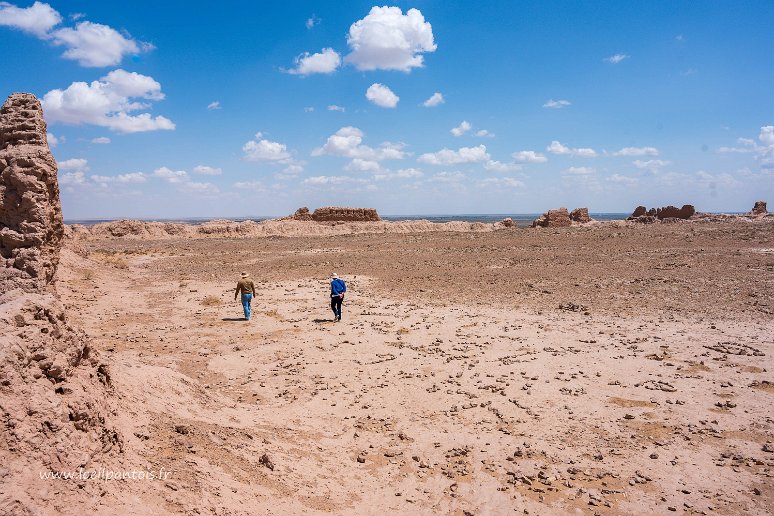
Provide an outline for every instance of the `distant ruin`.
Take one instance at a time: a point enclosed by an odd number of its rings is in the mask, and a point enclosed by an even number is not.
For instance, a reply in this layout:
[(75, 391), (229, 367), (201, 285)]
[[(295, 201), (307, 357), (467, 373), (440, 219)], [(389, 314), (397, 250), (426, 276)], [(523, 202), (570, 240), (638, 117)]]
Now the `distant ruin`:
[(644, 206), (638, 206), (627, 220), (648, 223), (657, 220), (662, 221), (665, 219), (681, 219), (685, 220), (689, 219), (695, 215), (696, 211), (693, 205), (686, 204), (680, 208), (670, 205), (665, 207), (648, 209)]
[(576, 208), (571, 213), (564, 207), (548, 211), (532, 222), (531, 227), (567, 227), (571, 226), (573, 222), (578, 223), (587, 223), (592, 221), (588, 213), (588, 208)]
[(289, 218), (294, 220), (324, 222), (374, 222), (382, 220), (378, 214), (376, 209), (372, 208), (325, 207), (318, 208), (310, 215), (308, 207), (301, 207), (293, 214)]
[(756, 201), (750, 213), (753, 216), (759, 216), (768, 214), (766, 201), (758, 200), (760, 201)]

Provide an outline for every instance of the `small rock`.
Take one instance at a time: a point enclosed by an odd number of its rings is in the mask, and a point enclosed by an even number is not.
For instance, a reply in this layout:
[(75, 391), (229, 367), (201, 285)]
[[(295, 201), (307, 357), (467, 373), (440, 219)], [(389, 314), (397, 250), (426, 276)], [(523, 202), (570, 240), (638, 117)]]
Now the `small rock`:
[(259, 458), (259, 463), (263, 465), (272, 471), (276, 468), (274, 464), (266, 453), (265, 453)]

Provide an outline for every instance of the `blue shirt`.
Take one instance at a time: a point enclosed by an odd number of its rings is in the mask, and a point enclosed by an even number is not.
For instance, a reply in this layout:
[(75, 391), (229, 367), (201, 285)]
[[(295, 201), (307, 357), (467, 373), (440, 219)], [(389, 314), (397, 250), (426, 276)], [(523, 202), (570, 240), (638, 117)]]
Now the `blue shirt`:
[(344, 281), (340, 278), (336, 278), (331, 281), (331, 297), (337, 296), (346, 292), (346, 286)]

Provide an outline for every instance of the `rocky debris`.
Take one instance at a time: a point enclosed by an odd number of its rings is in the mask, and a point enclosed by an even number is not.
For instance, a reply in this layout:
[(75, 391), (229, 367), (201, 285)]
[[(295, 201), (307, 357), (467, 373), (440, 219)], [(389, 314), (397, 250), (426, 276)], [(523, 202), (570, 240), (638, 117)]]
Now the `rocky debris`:
[(500, 225), (507, 228), (515, 227), (516, 225), (512, 219), (513, 218), (508, 217), (499, 222)]
[(312, 220), (319, 222), (344, 221), (354, 221), (358, 222), (373, 221), (379, 221), (381, 220), (375, 208), (357, 208), (335, 207), (322, 207), (315, 209), (311, 216)]
[(768, 213), (767, 209), (767, 205), (766, 201), (759, 200), (755, 202), (754, 206), (751, 211), (749, 215), (756, 216), (765, 215)]
[(579, 223), (587, 223), (593, 221), (590, 217), (588, 212), (588, 208), (582, 207), (584, 208), (576, 208), (570, 213), (570, 217), (571, 221)]
[(571, 220), (567, 208), (562, 207), (554, 210), (550, 210), (537, 219), (533, 220), (531, 227), (535, 228), (538, 227), (566, 227), (571, 226)]
[(724, 354), (746, 356), (765, 356), (765, 353), (747, 344), (740, 344), (732, 342), (720, 342), (714, 345), (705, 345), (702, 347)]
[(10, 96), (0, 109), (0, 266), (3, 270), (0, 286), (0, 293), (16, 288), (21, 288), (28, 292), (41, 290), (51, 284), (58, 263), (59, 251), (64, 232), (58, 186), (56, 162), (49, 150), (46, 140), (46, 127), (40, 103), (34, 95), (26, 93), (17, 93)]
[[(696, 214), (695, 206), (687, 204), (680, 208), (670, 205), (665, 207), (648, 209), (644, 206), (638, 206), (627, 220), (643, 223), (652, 223), (657, 220), (662, 221), (666, 219), (671, 219), (688, 220)], [(673, 222), (676, 220), (667, 220)]]
[(120, 437), (106, 422), (112, 413), (108, 403), (111, 384), (109, 368), (102, 363), (84, 332), (68, 323), (66, 312), (53, 287), (64, 233), (55, 162), (46, 144), (46, 128), (40, 103), (32, 94), (12, 94), (0, 110), (0, 298), (0, 463), (14, 480), (4, 494), (14, 501), (19, 513), (38, 514), (45, 502), (39, 499), (39, 472), (77, 470), (122, 444)]

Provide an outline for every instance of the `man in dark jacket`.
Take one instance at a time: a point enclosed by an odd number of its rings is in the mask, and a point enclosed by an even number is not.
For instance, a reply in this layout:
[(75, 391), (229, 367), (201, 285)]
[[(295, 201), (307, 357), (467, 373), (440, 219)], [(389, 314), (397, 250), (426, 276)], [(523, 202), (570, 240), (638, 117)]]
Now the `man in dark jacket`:
[(344, 294), (346, 291), (346, 285), (344, 281), (338, 277), (336, 273), (331, 274), (331, 308), (334, 313), (334, 322), (341, 320), (341, 310)]

